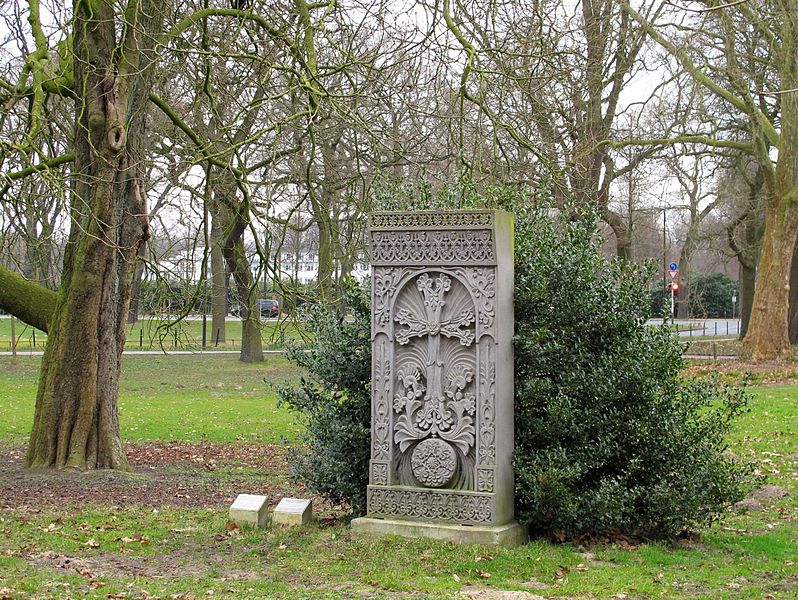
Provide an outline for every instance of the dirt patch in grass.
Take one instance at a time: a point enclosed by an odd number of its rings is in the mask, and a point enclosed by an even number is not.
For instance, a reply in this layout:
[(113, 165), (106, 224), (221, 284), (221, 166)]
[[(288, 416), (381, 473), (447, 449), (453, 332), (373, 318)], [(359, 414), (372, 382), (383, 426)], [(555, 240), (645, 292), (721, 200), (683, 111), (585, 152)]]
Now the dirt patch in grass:
[(695, 361), (682, 371), (684, 376), (699, 376), (718, 375), (731, 381), (740, 381), (746, 374), (750, 374), (753, 383), (758, 385), (794, 383), (798, 380), (798, 361), (779, 361), (756, 363), (740, 360), (720, 360), (718, 361)]
[(164, 443), (127, 444), (126, 453), (134, 471), (130, 473), (102, 470), (84, 472), (24, 469), (23, 462), (25, 449), (21, 447), (0, 447), (0, 508), (21, 509), (59, 507), (69, 503), (120, 506), (131, 505), (193, 507), (216, 507), (229, 505), (237, 494), (243, 492), (268, 496), (271, 504), (285, 496), (308, 495), (304, 487), (289, 480), (284, 447), (276, 445), (245, 445), (177, 442)]

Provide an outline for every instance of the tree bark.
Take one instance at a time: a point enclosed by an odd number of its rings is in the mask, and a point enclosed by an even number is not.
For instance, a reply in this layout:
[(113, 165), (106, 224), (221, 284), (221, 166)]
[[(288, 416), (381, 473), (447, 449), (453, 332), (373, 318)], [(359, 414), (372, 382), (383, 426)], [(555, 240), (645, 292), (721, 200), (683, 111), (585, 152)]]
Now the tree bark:
[(752, 309), (756, 282), (756, 266), (741, 264), (740, 300), (740, 339), (744, 339), (747, 333)]
[(783, 1), (781, 30), (782, 40), (779, 70), (781, 94), (781, 126), (775, 175), (766, 202), (766, 221), (751, 319), (748, 332), (743, 342), (744, 354), (755, 360), (765, 360), (785, 357), (792, 354), (788, 330), (788, 319), (790, 272), (798, 231), (798, 95), (795, 91), (798, 87), (798, 0)]
[(213, 343), (226, 341), (227, 288), (228, 277), (225, 269), (223, 251), (224, 236), (223, 219), (220, 213), (223, 208), (214, 203), (211, 211), (211, 287), (212, 335)]
[(248, 211), (235, 196), (235, 181), (222, 172), (214, 190), (214, 201), (218, 207), (217, 214), (223, 215), (224, 242), (222, 252), (234, 280), (241, 305), (244, 309), (241, 314), (242, 322), (242, 343), (240, 357), (241, 362), (260, 362), (264, 360), (260, 327), (260, 314), (257, 295), (249, 263), (244, 248), (243, 235), (247, 227)]
[(790, 272), (789, 302), (788, 317), (788, 335), (791, 344), (795, 344), (798, 339), (798, 247), (794, 249), (793, 254)]
[(260, 327), (260, 312), (256, 291), (253, 285), (253, 280), (245, 254), (243, 241), (239, 233), (232, 242), (228, 235), (228, 242), (225, 246), (225, 257), (233, 275), (241, 303), (245, 307), (242, 311), (242, 342), (240, 356), (241, 362), (260, 362), (264, 360)]
[(141, 285), (145, 268), (143, 259), (145, 246), (143, 243), (138, 252), (132, 284), (131, 297), (127, 320), (127, 324), (131, 325), (137, 323), (139, 316), (139, 311), (141, 295)]
[[(117, 406), (121, 356), (125, 338), (125, 326), (135, 261), (140, 246), (148, 237), (148, 224), (142, 182), (146, 108), (154, 43), (161, 26), (160, 6), (153, 0), (145, 0), (124, 15), (129, 20), (123, 29), (110, 1), (80, 1), (75, 2), (74, 49), (75, 88), (79, 93), (76, 104), (75, 151), (71, 195), (71, 228), (64, 261), (64, 271), (49, 329), (49, 337), (42, 363), (32, 432), (25, 462), (27, 467), (129, 468), (120, 439)], [(123, 37), (117, 42), (117, 27)]]
[(788, 315), (790, 271), (793, 253), (798, 235), (798, 203), (769, 201), (762, 247), (750, 321), (743, 343), (744, 355), (753, 360), (769, 360), (783, 358), (792, 354), (792, 350), (788, 334)]

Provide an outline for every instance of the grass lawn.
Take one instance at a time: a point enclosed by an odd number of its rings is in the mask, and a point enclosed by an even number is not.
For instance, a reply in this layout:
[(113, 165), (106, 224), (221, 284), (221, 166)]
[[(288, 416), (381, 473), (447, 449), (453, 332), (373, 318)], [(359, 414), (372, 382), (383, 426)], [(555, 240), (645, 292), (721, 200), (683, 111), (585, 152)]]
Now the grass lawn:
[[(316, 500), (313, 508), (324, 517), (307, 529), (251, 531), (228, 527), (225, 502), (193, 502), (191, 490), (166, 503), (131, 502), (112, 497), (99, 501), (63, 504), (52, 500), (11, 505), (0, 495), (0, 598), (408, 598), (474, 597), (487, 599), (578, 598), (797, 598), (798, 590), (798, 385), (761, 385), (753, 389), (752, 411), (740, 421), (730, 443), (735, 454), (754, 460), (767, 483), (790, 491), (785, 498), (760, 500), (762, 510), (729, 514), (702, 535), (672, 544), (619, 541), (589, 546), (535, 540), (520, 548), (504, 549), (395, 538), (354, 539), (334, 508)], [(120, 401), (120, 421), (124, 439), (138, 448), (174, 440), (189, 449), (217, 446), (258, 449), (296, 432), (296, 420), (276, 405), (274, 393), (264, 383), (298, 376), (284, 359), (271, 357), (262, 365), (243, 365), (233, 356), (126, 356)], [(11, 456), (19, 456), (31, 423), (38, 359), (0, 357), (0, 444)], [(188, 461), (169, 466), (164, 477), (195, 477), (195, 481), (233, 494), (260, 483), (265, 474), (277, 494), (304, 493), (284, 480), (287, 472), (266, 461), (261, 469), (256, 456), (246, 463), (219, 459), (209, 471), (207, 463), (194, 466)], [(0, 487), (12, 470), (20, 485), (34, 487), (37, 477), (65, 477), (85, 489), (116, 490), (125, 485), (132, 489), (151, 484), (153, 475), (143, 466), (133, 474), (21, 474), (8, 461), (0, 463)]]
[[(148, 355), (144, 356), (124, 356), (119, 404), (119, 416), (122, 439), (132, 442), (158, 441), (278, 443), (282, 436), (294, 436), (297, 427), (290, 413), (277, 407), (277, 396), (271, 386), (296, 376), (291, 365), (279, 355), (268, 355), (265, 362), (260, 364), (244, 364), (234, 355)], [(31, 431), (40, 357), (0, 357), (0, 440), (9, 443), (24, 443)]]

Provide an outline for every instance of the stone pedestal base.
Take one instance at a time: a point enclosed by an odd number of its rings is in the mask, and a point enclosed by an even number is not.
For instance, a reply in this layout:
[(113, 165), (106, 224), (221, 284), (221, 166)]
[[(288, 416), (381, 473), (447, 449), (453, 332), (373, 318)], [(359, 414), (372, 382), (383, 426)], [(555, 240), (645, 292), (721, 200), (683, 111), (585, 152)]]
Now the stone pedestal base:
[(365, 517), (354, 519), (351, 523), (351, 529), (354, 535), (396, 535), (410, 538), (423, 537), (465, 544), (495, 545), (509, 547), (520, 545), (526, 543), (528, 539), (527, 528), (514, 521), (500, 526), (475, 526), (428, 523), (423, 522), (372, 518)]

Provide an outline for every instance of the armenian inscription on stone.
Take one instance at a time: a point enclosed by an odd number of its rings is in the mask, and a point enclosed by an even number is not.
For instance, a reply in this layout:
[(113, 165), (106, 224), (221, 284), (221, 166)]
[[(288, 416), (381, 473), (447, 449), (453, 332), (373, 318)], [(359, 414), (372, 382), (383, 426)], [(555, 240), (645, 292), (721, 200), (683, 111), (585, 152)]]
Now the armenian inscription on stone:
[(512, 339), (513, 329), (513, 287), (512, 216), (504, 211), (479, 210), (471, 211), (373, 213), (369, 220), (369, 247), (373, 272), (372, 291), (372, 437), (367, 516), (468, 525), (501, 525), (513, 519), (513, 480), (511, 462), (513, 438)]

